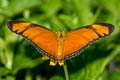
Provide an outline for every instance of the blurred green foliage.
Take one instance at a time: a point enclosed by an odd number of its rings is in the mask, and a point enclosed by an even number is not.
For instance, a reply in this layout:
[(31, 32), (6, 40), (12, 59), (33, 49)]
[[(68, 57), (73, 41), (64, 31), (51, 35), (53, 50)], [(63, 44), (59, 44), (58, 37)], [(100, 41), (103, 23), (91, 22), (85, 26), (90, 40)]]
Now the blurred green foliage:
[(28, 42), (19, 36), (9, 31), (6, 27), (6, 22), (10, 20), (20, 20), (34, 22), (34, 23), (42, 25), (54, 31), (58, 31), (58, 27), (64, 29), (66, 33), (70, 30), (86, 25), (96, 23), (110, 23), (114, 25), (115, 25), (115, 30), (111, 36), (109, 37), (104, 38), (98, 41), (92, 45), (78, 56), (66, 62), (67, 64), (69, 76), (70, 80), (120, 80), (120, 26), (120, 4), (119, 0), (0, 0), (0, 80), (65, 80), (64, 70), (63, 67), (57, 66), (53, 67), (49, 66), (49, 61), (45, 61), (41, 60), (41, 54)]

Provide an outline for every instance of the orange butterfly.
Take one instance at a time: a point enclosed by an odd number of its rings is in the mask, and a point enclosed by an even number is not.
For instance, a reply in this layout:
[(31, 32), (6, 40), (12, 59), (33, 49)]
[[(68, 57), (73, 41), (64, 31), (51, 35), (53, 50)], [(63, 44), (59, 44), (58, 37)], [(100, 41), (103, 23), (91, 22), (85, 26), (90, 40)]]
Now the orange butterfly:
[(57, 33), (54, 32), (42, 26), (28, 22), (22, 21), (11, 21), (7, 22), (7, 25), (10, 30), (15, 33), (18, 34), (31, 41), (33, 44), (38, 50), (38, 51), (42, 53), (44, 59), (50, 58), (50, 65), (54, 66), (57, 62), (60, 65), (64, 65), (64, 61), (69, 59), (73, 57), (78, 55), (79, 54), (85, 49), (86, 49), (88, 45), (101, 38), (109, 35), (113, 32), (114, 28), (115, 27), (111, 24), (103, 23), (99, 23), (90, 25), (76, 29), (71, 31), (66, 34), (61, 30)]

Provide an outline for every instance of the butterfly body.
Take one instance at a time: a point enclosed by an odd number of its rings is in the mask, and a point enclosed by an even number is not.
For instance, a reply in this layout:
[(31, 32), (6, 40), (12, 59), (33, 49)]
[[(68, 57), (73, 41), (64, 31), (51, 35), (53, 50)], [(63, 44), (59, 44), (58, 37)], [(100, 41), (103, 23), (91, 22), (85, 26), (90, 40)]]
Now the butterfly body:
[(13, 32), (20, 35), (31, 42), (38, 50), (44, 57), (44, 59), (46, 59), (50, 58), (50, 65), (56, 65), (57, 62), (60, 65), (64, 65), (64, 61), (69, 59), (73, 57), (78, 55), (79, 54), (90, 45), (90, 44), (103, 37), (108, 36), (113, 32), (114, 28), (115, 27), (111, 24), (103, 23), (99, 23), (86, 26), (76, 29), (71, 31), (66, 34), (65, 35), (63, 30), (61, 30), (57, 33), (54, 32), (44, 27), (33, 23), (22, 21), (8, 21), (7, 24), (8, 28)]
[(63, 56), (64, 56), (63, 51), (64, 38), (64, 33), (61, 29), (61, 31), (59, 31), (58, 36), (58, 43), (57, 56), (56, 54), (57, 60), (62, 60)]

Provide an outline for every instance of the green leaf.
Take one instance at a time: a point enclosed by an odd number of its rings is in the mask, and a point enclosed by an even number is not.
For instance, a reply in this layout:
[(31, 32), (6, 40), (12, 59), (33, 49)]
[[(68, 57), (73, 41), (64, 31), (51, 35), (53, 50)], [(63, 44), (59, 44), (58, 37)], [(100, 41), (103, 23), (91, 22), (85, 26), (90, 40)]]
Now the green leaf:
[[(76, 71), (78, 72), (73, 73), (70, 75), (70, 79), (72, 79), (73, 80), (76, 76), (76, 80), (83, 80), (81, 79), (88, 80), (92, 80), (90, 79), (95, 80), (96, 80), (100, 78), (101, 74), (103, 74), (104, 71), (107, 65), (113, 58), (119, 54), (120, 54), (120, 46), (116, 46), (115, 50), (112, 51), (108, 56), (95, 60), (92, 62), (88, 62), (85, 67), (84, 67), (80, 69)], [(85, 64), (87, 60), (91, 61), (88, 59), (90, 57), (85, 57), (85, 62), (84, 62)], [(100, 54), (99, 52), (98, 54)], [(90, 58), (92, 58), (91, 56)]]
[(44, 61), (40, 58), (39, 58), (32, 60), (28, 57), (26, 56), (22, 53), (18, 53), (15, 57), (13, 66), (12, 70), (13, 68), (12, 73), (14, 74), (18, 73), (16, 72), (22, 69), (28, 68), (32, 68), (39, 64), (42, 64)]
[(62, 6), (62, 1), (60, 0), (42, 0), (41, 9), (45, 12), (47, 16), (52, 16), (56, 14)]
[(10, 71), (11, 70), (9, 70), (4, 67), (1, 67), (0, 65), (0, 79), (2, 75), (3, 76), (7, 75)]
[(41, 3), (41, 1), (39, 0), (11, 0), (8, 5), (3, 11), (4, 12), (0, 12), (1, 13), (5, 15), (10, 17), (15, 15), (16, 14), (17, 14), (25, 10), (25, 9), (35, 7), (40, 5)]
[(51, 78), (49, 79), (52, 80), (64, 80), (64, 78), (58, 75), (56, 75)]
[(120, 72), (118, 71), (112, 71), (109, 76), (110, 76), (109, 79), (110, 80), (120, 80)]
[(77, 25), (83, 26), (84, 25), (91, 24), (92, 23), (93, 15), (90, 10), (90, 8), (88, 4), (85, 0), (71, 0), (71, 6), (72, 6), (74, 11), (75, 11), (79, 21), (78, 23), (80, 23)]

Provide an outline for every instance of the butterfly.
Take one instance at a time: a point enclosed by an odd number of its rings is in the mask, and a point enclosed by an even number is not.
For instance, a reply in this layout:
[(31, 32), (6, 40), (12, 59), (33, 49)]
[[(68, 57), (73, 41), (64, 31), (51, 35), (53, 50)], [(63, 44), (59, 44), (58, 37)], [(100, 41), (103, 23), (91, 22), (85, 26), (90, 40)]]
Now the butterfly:
[(40, 25), (29, 22), (23, 21), (8, 21), (7, 23), (7, 27), (13, 32), (20, 35), (31, 42), (43, 56), (42, 60), (43, 59), (50, 59), (50, 64), (51, 66), (55, 66), (58, 62), (59, 65), (64, 65), (64, 61), (68, 60), (69, 59), (78, 55), (79, 54), (89, 46), (87, 45), (89, 45), (99, 39), (103, 37), (108, 36), (114, 31), (114, 26), (111, 24), (103, 23), (99, 23), (86, 26), (78, 28), (79, 29), (72, 30), (69, 32), (65, 34), (63, 30), (61, 30), (57, 33), (54, 32), (49, 29), (44, 27)]

